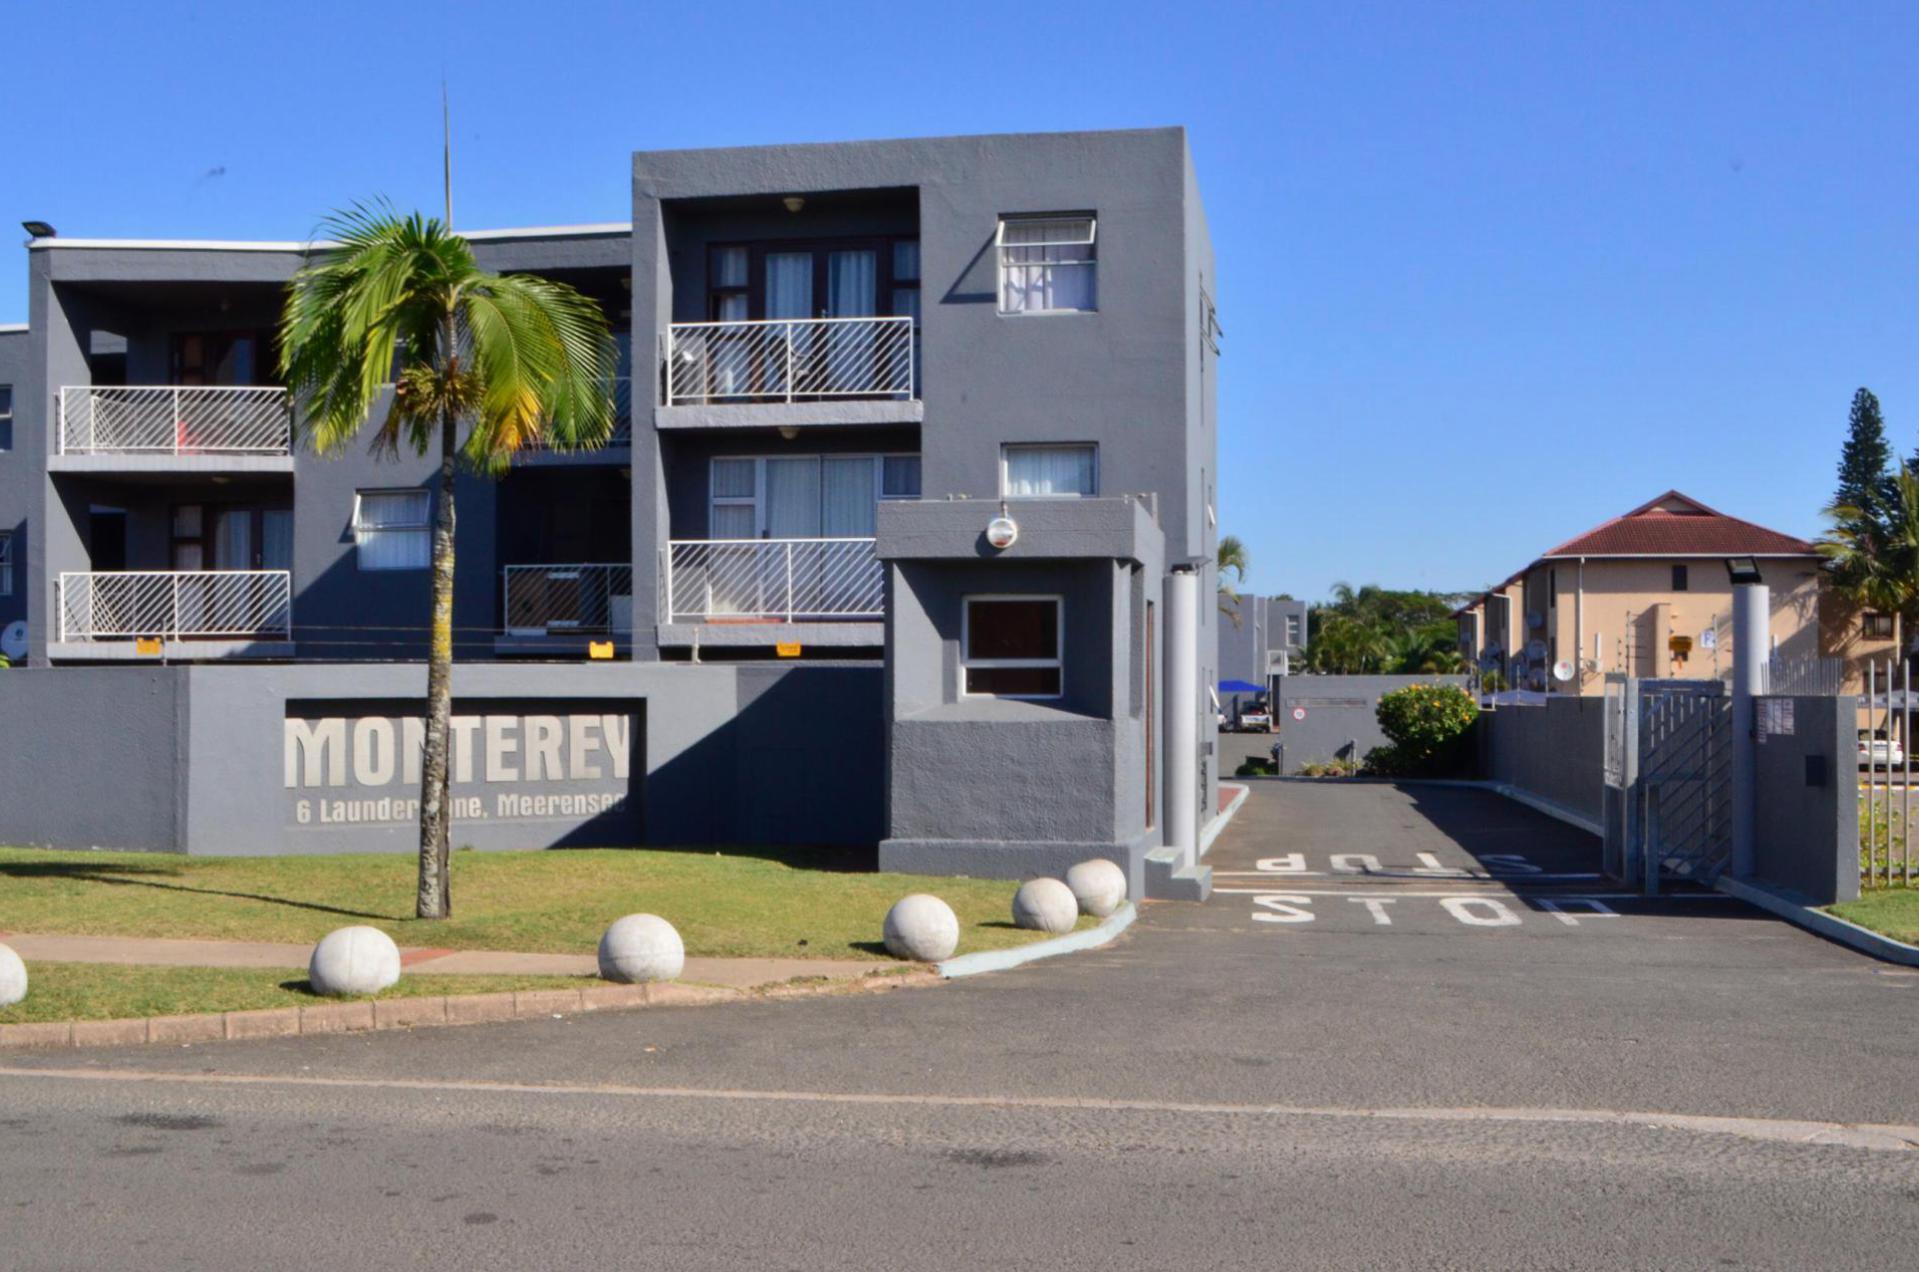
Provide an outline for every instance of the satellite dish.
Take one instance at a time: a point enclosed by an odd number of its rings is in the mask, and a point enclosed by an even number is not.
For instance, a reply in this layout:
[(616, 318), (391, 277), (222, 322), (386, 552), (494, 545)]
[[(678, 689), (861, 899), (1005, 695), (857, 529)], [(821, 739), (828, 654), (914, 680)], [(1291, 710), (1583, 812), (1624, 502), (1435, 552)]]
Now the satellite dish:
[(0, 631), (0, 654), (15, 662), (26, 657), (28, 650), (28, 630), (25, 620), (15, 620)]
[(1574, 666), (1568, 661), (1562, 659), (1555, 663), (1552, 669), (1554, 679), (1562, 683), (1571, 681), (1574, 676)]

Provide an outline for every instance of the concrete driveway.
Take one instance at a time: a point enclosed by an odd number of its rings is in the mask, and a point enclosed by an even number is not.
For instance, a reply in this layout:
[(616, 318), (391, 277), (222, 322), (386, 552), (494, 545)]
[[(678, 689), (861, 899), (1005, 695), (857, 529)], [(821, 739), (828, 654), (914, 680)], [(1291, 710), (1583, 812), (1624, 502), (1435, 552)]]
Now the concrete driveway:
[[(684, 1268), (1015, 1267), (1910, 1267), (1919, 1241), (1919, 1153), (1902, 1146), (1919, 1120), (1919, 981), (1725, 901), (1607, 899), (1588, 838), (1482, 791), (1259, 782), (1212, 857), (1235, 890), (1204, 906), (1155, 904), (1115, 947), (936, 988), (832, 999), (677, 1009), (394, 1034), (0, 1058), (0, 1266), (447, 1267), (644, 1263)], [(1617, 918), (1570, 902), (1600, 897)]]

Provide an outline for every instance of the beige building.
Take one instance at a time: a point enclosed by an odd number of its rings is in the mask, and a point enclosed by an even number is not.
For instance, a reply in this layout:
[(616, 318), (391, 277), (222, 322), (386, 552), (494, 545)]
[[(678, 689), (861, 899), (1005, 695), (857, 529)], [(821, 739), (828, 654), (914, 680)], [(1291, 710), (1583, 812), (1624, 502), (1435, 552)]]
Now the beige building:
[(1714, 679), (1729, 672), (1732, 586), (1725, 562), (1734, 557), (1753, 557), (1771, 593), (1770, 648), (1783, 664), (1832, 671), (1834, 659), (1845, 659), (1846, 682), (1855, 681), (1866, 658), (1888, 659), (1894, 651), (1890, 618), (1843, 608), (1822, 586), (1821, 559), (1812, 543), (1722, 514), (1676, 491), (1671, 491), (1549, 550), (1504, 583), (1457, 611), (1461, 653), (1483, 670), (1497, 670), (1507, 687), (1566, 693), (1599, 694), (1609, 672), (1656, 678)]

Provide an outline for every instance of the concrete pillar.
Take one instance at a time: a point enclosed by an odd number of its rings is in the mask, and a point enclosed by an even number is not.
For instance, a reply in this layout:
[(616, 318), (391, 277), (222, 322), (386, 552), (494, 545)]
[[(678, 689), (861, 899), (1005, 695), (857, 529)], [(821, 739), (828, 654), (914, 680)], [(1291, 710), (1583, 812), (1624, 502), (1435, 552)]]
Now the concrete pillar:
[(1756, 739), (1754, 697), (1763, 691), (1763, 676), (1767, 652), (1770, 604), (1769, 589), (1765, 584), (1739, 584), (1733, 588), (1732, 733), (1732, 836), (1731, 871), (1736, 878), (1751, 878), (1755, 867)]
[(1181, 869), (1197, 863), (1199, 755), (1198, 653), (1198, 573), (1189, 566), (1177, 568), (1167, 577), (1164, 631), (1164, 738), (1165, 788), (1163, 831), (1165, 846), (1179, 849)]

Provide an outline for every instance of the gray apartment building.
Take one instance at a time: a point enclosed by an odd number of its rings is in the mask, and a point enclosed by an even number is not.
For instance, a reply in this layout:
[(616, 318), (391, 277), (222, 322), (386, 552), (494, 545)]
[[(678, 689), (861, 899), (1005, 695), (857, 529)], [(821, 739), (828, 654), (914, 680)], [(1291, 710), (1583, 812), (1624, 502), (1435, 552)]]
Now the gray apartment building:
[(1296, 673), (1307, 648), (1307, 602), (1299, 600), (1244, 594), (1232, 599), (1221, 595), (1218, 628), (1218, 664), (1221, 681), (1237, 681), (1264, 686), (1269, 696), (1278, 676)]
[[(1195, 842), (1218, 800), (1210, 692), (1218, 673), (1214, 577), (1218, 329), (1214, 261), (1184, 130), (1176, 128), (634, 153), (628, 223), (466, 232), (483, 266), (564, 280), (600, 301), (623, 345), (617, 435), (602, 451), (522, 455), (504, 477), (462, 476), (457, 496), (455, 841), (479, 847), (794, 842), (871, 846), (884, 869), (1016, 877), (1107, 854), (1149, 895), (1190, 895), (1206, 887)], [(410, 846), (423, 675), (431, 462), (307, 454), (277, 375), (273, 333), (286, 283), (312, 248), (303, 242), (97, 241), (65, 232), (28, 241), (29, 320), (0, 339), (0, 628), (15, 623), (16, 670), (0, 672), (0, 713), (14, 759), (0, 768), (0, 841), (221, 853), (360, 851)]]

